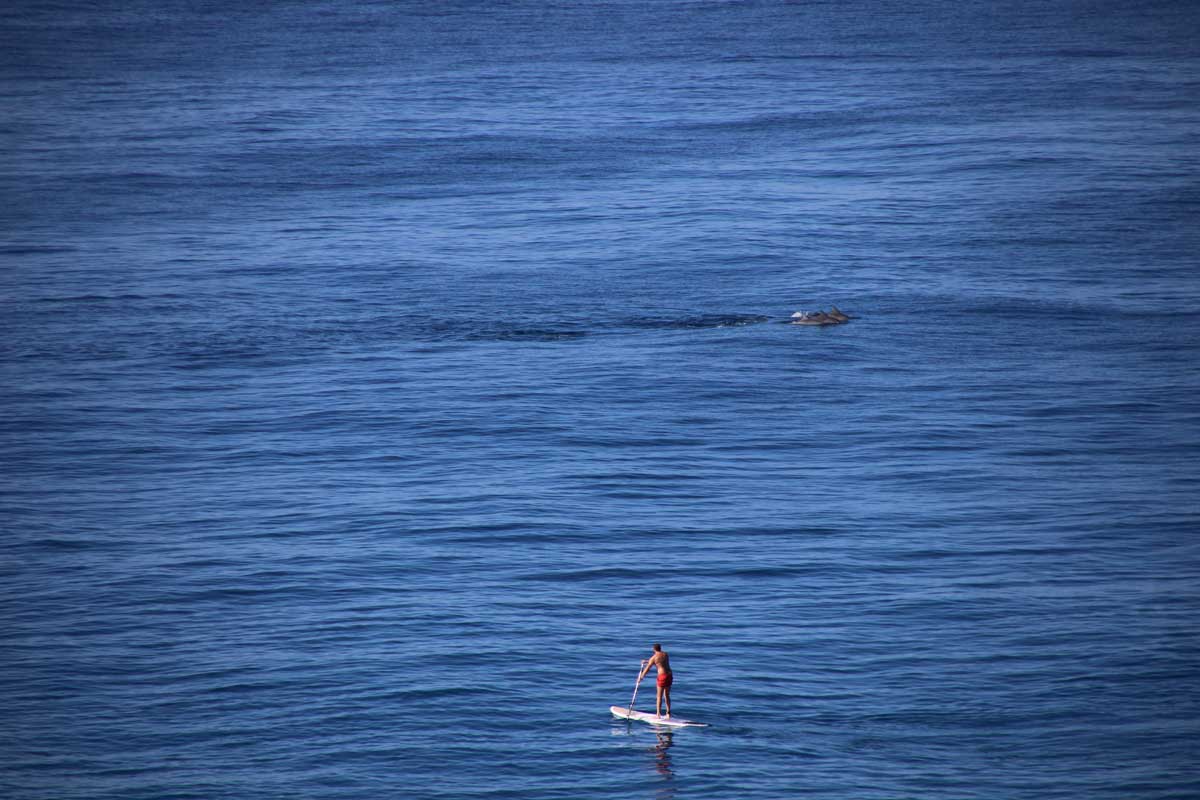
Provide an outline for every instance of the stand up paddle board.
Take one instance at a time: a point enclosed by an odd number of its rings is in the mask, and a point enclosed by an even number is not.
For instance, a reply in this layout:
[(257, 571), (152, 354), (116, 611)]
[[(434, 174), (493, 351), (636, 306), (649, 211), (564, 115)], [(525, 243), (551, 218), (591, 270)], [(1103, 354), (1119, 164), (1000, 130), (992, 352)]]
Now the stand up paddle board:
[(708, 724), (680, 719), (675, 717), (665, 718), (659, 717), (652, 713), (638, 711), (622, 706), (611, 706), (610, 710), (613, 715), (620, 718), (641, 721), (656, 725), (679, 727), (708, 727)]

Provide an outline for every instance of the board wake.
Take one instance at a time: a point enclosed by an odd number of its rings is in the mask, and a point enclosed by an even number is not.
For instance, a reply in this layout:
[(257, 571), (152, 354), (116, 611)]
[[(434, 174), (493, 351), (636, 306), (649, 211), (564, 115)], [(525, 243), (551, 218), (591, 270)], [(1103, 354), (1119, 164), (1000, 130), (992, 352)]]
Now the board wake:
[(708, 727), (707, 723), (684, 720), (676, 717), (666, 718), (661, 718), (652, 713), (633, 710), (623, 706), (611, 706), (610, 711), (616, 717), (646, 722), (651, 724), (675, 727)]

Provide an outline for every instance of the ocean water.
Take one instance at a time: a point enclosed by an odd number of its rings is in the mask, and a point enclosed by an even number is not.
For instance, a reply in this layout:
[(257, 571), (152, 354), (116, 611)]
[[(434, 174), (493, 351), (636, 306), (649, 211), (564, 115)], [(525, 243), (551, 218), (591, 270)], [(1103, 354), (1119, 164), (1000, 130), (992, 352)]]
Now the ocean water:
[[(1192, 2), (504, 2), (17, 2), (0, 11), (0, 443), (4, 457), (0, 621), (0, 794), (12, 799), (353, 798), (973, 798), (1200, 798), (1200, 9)], [(675, 713), (712, 726), (671, 732), (613, 719), (656, 640), (673, 655)], [(786, 325), (792, 311), (836, 305), (855, 319), (831, 328)]]

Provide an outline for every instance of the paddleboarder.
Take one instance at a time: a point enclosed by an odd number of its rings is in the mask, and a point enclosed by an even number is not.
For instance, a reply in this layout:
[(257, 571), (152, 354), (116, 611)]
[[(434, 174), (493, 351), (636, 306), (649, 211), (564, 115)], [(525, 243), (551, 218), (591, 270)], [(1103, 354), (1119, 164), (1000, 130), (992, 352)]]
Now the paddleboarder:
[(639, 685), (653, 665), (658, 670), (656, 688), (656, 716), (663, 717), (662, 710), (665, 703), (666, 709), (666, 718), (670, 718), (671, 707), (670, 690), (673, 680), (673, 675), (669, 662), (669, 656), (667, 652), (663, 651), (660, 643), (653, 643), (653, 655), (647, 660), (643, 662), (643, 667), (638, 679)]

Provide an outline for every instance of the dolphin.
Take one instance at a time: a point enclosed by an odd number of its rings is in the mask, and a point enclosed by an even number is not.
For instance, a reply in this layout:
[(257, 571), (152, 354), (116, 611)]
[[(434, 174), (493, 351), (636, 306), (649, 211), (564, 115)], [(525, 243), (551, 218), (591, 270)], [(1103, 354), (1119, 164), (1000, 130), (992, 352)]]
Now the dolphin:
[(792, 316), (792, 324), (803, 325), (820, 325), (837, 324), (837, 322), (822, 311), (813, 312), (797, 311)]
[(829, 313), (821, 311), (812, 312), (798, 311), (791, 315), (791, 324), (816, 326), (840, 324), (852, 318), (842, 312), (835, 305)]

